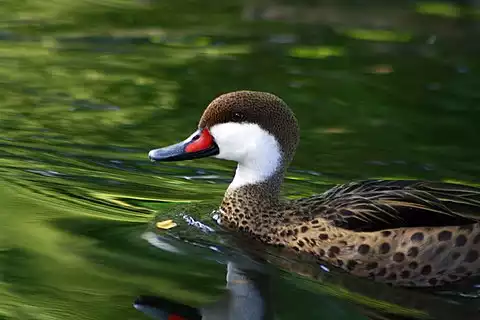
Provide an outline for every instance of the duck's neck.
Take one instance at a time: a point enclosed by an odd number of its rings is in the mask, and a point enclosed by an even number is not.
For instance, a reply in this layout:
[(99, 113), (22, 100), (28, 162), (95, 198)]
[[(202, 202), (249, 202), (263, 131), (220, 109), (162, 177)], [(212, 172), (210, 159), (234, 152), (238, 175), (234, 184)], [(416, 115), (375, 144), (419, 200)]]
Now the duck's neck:
[(285, 172), (284, 167), (282, 164), (283, 160), (279, 159), (280, 161), (273, 163), (266, 163), (262, 164), (257, 162), (255, 166), (238, 164), (234, 178), (229, 186), (225, 195), (236, 193), (242, 193), (249, 197), (255, 197), (266, 198), (269, 200), (278, 199), (280, 192), (280, 188), (283, 181)]
[(267, 213), (276, 212), (280, 202), (279, 195), (281, 182), (283, 178), (283, 174), (276, 174), (263, 181), (252, 184), (246, 184), (237, 187), (234, 183), (226, 191), (220, 208), (221, 218), (218, 222), (222, 225), (232, 229), (237, 229), (247, 231), (256, 229), (260, 218)]
[(280, 197), (280, 189), (284, 176), (284, 166), (278, 166), (274, 172), (262, 179), (248, 179), (259, 175), (252, 176), (250, 171), (239, 165), (237, 169), (236, 174), (232, 182), (226, 191), (220, 208), (221, 216), (219, 223), (232, 229), (249, 230), (255, 230), (260, 218), (266, 214), (273, 216), (275, 212), (279, 212), (278, 208), (281, 204)]
[(230, 219), (236, 220), (239, 218), (252, 218), (263, 211), (267, 211), (276, 207), (280, 201), (280, 189), (284, 176), (284, 170), (278, 170), (264, 179), (250, 183), (238, 183), (241, 181), (248, 181), (241, 175), (245, 173), (240, 166), (237, 169), (235, 177), (225, 193), (222, 203), (221, 208), (225, 215)]

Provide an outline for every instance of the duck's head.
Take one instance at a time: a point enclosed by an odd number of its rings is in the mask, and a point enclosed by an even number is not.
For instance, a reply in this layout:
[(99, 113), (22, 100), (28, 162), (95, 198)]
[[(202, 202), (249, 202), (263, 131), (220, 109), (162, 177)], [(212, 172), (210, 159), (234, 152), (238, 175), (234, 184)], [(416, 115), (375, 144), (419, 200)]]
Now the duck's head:
[(238, 168), (230, 188), (236, 188), (245, 185), (263, 182), (274, 176), (282, 175), (286, 167), (293, 157), (299, 138), (298, 124), (294, 115), (285, 102), (275, 95), (266, 92), (238, 91), (221, 95), (211, 102), (202, 115), (197, 130), (185, 140), (177, 144), (149, 151), (149, 159), (156, 161), (172, 161), (187, 160), (212, 156), (221, 159), (231, 160), (238, 163)]

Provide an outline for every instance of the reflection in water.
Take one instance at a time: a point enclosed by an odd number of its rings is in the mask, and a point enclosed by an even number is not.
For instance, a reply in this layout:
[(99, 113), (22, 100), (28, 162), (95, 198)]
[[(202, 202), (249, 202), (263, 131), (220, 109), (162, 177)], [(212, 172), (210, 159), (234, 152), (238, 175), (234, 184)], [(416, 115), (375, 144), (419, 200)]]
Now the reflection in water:
[[(171, 319), (168, 317), (180, 316), (187, 320), (194, 319), (229, 319), (234, 320), (249, 319), (254, 320), (273, 319), (271, 304), (270, 283), (270, 276), (265, 271), (262, 265), (244, 255), (237, 254), (232, 250), (214, 243), (199, 243), (200, 237), (190, 235), (190, 239), (180, 236), (163, 236), (148, 230), (142, 237), (158, 249), (180, 254), (192, 256), (192, 246), (203, 248), (210, 251), (210, 255), (202, 254), (203, 258), (207, 257), (227, 266), (226, 279), (226, 292), (213, 303), (208, 304), (197, 309), (160, 297), (144, 296), (137, 298), (134, 304), (135, 308), (157, 319)], [(190, 226), (202, 233), (215, 233), (214, 229), (188, 215), (182, 215), (183, 220)], [(166, 224), (161, 222), (156, 224), (157, 228), (160, 225), (165, 226)], [(171, 221), (170, 226), (175, 226)]]
[(199, 308), (198, 309), (177, 303), (164, 298), (147, 296), (142, 296), (137, 299), (134, 304), (135, 308), (151, 316), (156, 319), (163, 320), (171, 319), (177, 316), (181, 319), (189, 320), (202, 319), (219, 320), (224, 319), (239, 320), (243, 319), (248, 320), (254, 320), (273, 319), (269, 303), (268, 291), (268, 275), (259, 273), (255, 273), (251, 270), (246, 270), (240, 269), (234, 262), (229, 262), (227, 266), (226, 289), (226, 293), (218, 301)]
[(135, 301), (133, 305), (136, 309), (141, 311), (154, 319), (163, 320), (170, 320), (174, 319), (179, 320), (195, 320), (202, 319), (202, 312), (196, 308), (191, 307), (186, 305), (177, 303), (168, 299), (159, 297), (151, 296), (139, 296)]
[[(204, 2), (107, 0), (93, 1), (6, 0), (2, 2), (0, 36), (0, 250), (0, 319), (146, 319), (130, 305), (136, 296), (144, 294), (196, 306), (214, 302), (223, 291), (226, 265), (224, 242), (217, 233), (194, 233), (180, 215), (187, 213), (205, 223), (221, 198), (234, 167), (216, 161), (153, 166), (144, 158), (151, 145), (168, 145), (193, 128), (208, 101), (219, 93), (242, 89), (269, 91), (280, 95), (292, 106), (302, 126), (300, 148), (286, 180), (287, 197), (294, 198), (319, 193), (337, 183), (371, 177), (409, 178), (477, 182), (480, 175), (478, 139), (479, 132), (478, 56), (478, 4), (473, 1), (403, 1), (364, 3), (349, 0), (331, 4), (312, 1), (231, 1), (208, 0)], [(474, 291), (454, 288), (442, 295), (377, 286), (348, 277), (329, 267), (312, 282), (308, 263), (293, 264), (275, 251), (262, 256), (272, 273), (272, 304), (281, 319), (366, 319), (364, 307), (405, 318), (468, 319), (470, 310), (480, 307)], [(170, 233), (182, 232), (191, 242), (215, 245), (221, 252), (207, 260), (214, 250), (189, 244), (182, 248), (186, 255), (156, 250), (141, 237), (154, 214), (179, 224)]]

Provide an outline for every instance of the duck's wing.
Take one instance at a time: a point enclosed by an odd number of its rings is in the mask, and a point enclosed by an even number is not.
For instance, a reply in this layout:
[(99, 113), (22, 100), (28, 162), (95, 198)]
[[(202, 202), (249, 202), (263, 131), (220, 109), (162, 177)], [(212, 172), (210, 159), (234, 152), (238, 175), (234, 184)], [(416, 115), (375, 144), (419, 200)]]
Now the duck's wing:
[(326, 219), (331, 221), (333, 225), (350, 230), (361, 231), (376, 231), (380, 230), (407, 227), (418, 227), (464, 225), (480, 222), (480, 188), (475, 187), (449, 183), (416, 181), (412, 180), (369, 180), (341, 185), (329, 190), (319, 197), (317, 204), (320, 209), (316, 210), (319, 215)]

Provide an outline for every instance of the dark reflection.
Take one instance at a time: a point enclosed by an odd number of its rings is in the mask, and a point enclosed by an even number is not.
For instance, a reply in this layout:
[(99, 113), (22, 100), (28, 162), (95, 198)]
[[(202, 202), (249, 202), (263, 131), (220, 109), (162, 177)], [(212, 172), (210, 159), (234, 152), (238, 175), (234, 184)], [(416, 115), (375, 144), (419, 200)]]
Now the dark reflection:
[(274, 319), (271, 306), (271, 296), (269, 293), (269, 283), (270, 277), (266, 274), (252, 270), (242, 269), (235, 263), (229, 262), (227, 266), (226, 287), (226, 293), (217, 301), (198, 308), (195, 308), (174, 302), (165, 298), (146, 296), (142, 296), (137, 298), (134, 303), (135, 308), (151, 316), (156, 319), (163, 320), (171, 319), (177, 316), (186, 320), (203, 319), (228, 319), (235, 320), (248, 319), (253, 320)]
[(154, 319), (163, 320), (172, 320), (170, 319), (187, 320), (191, 319), (193, 320), (202, 319), (202, 311), (192, 307), (169, 300), (164, 298), (152, 296), (139, 296), (135, 301), (133, 305), (137, 310), (141, 311)]
[[(144, 233), (143, 238), (156, 248), (179, 255), (198, 256), (204, 259), (212, 260), (226, 266), (226, 279), (225, 292), (213, 302), (197, 307), (193, 307), (170, 300), (166, 297), (150, 296), (144, 295), (137, 298), (134, 303), (135, 308), (157, 319), (170, 319), (178, 316), (187, 319), (228, 319), (237, 320), (244, 319), (261, 320), (273, 319), (271, 279), (263, 263), (242, 254), (237, 249), (228, 247), (228, 234), (224, 234), (221, 230), (216, 231), (207, 225), (187, 215), (182, 215), (182, 219), (187, 223), (184, 228), (178, 233), (161, 234), (152, 229)], [(203, 234), (216, 234), (218, 242), (211, 242), (212, 237), (206, 238)]]

